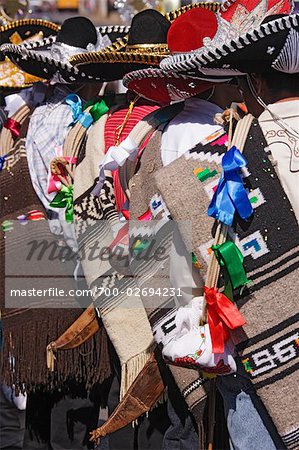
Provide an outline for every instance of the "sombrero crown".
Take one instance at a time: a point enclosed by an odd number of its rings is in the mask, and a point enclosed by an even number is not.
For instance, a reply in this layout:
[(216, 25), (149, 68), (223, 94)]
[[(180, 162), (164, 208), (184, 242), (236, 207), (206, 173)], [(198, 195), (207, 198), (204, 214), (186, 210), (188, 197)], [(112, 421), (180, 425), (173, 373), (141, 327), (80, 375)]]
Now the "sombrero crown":
[(170, 26), (170, 22), (161, 14), (155, 10), (150, 9), (142, 11), (135, 16), (132, 21), (130, 30), (122, 48), (117, 51), (102, 51), (76, 55), (70, 59), (71, 64), (78, 66), (95, 63), (130, 63), (157, 64), (161, 60), (162, 54), (168, 54), (166, 40), (168, 30)]

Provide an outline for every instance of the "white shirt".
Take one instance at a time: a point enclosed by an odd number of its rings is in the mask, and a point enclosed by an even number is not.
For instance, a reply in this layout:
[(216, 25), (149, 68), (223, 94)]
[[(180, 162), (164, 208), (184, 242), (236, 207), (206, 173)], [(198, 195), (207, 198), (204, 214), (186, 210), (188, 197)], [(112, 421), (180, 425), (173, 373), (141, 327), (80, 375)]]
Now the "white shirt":
[[(266, 109), (260, 116), (258, 120), (273, 157), (277, 164), (277, 172), (283, 187), (288, 197), (299, 223), (299, 139), (297, 139), (274, 120), (270, 114)], [(278, 116), (290, 127), (299, 133), (299, 100), (292, 100), (294, 101), (279, 102), (268, 106), (270, 110)]]
[(177, 159), (187, 151), (191, 149), (205, 138), (221, 128), (221, 126), (214, 123), (214, 117), (216, 113), (221, 113), (224, 111), (218, 106), (203, 99), (191, 98), (185, 101), (184, 109), (170, 122), (163, 133), (161, 143), (161, 158), (164, 166)]

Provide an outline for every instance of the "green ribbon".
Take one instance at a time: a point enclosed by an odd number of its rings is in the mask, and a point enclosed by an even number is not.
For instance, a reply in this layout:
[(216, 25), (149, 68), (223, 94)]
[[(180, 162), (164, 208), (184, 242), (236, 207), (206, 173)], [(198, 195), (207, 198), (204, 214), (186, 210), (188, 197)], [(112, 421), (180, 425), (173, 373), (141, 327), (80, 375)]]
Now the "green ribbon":
[(137, 254), (147, 249), (150, 245), (150, 241), (137, 241), (137, 243), (133, 246), (133, 250), (135, 254)]
[(84, 109), (85, 111), (88, 107), (92, 106), (91, 110), (89, 112), (95, 122), (98, 120), (105, 114), (110, 110), (103, 99), (99, 101), (97, 100), (99, 99), (92, 99), (85, 104)]
[(90, 111), (91, 116), (93, 117), (95, 123), (98, 120), (105, 114), (109, 111), (109, 109), (104, 100), (101, 100), (101, 101), (94, 104)]
[(196, 255), (192, 252), (192, 263), (194, 264), (198, 262)]
[(226, 285), (226, 290), (225, 294), (228, 298), (232, 298), (232, 290), (246, 285), (249, 281), (245, 272), (243, 264), (244, 258), (242, 254), (236, 245), (232, 241), (228, 241), (222, 244), (216, 245), (211, 247), (214, 252), (217, 259), (221, 267), (224, 267), (226, 270), (226, 274), (228, 277)]
[(96, 103), (98, 102), (98, 97), (95, 97), (91, 99), (86, 102), (85, 103), (83, 108), (84, 112), (88, 107), (92, 106)]
[(65, 214), (65, 218), (67, 223), (72, 223), (73, 221), (74, 210), (73, 201), (73, 186), (68, 186), (62, 185), (61, 189), (57, 194), (53, 200), (51, 201), (50, 206), (54, 208), (66, 208)]
[(14, 227), (13, 226), (13, 221), (7, 220), (6, 220), (1, 223), (1, 227), (3, 231), (3, 232), (7, 232), (12, 231)]

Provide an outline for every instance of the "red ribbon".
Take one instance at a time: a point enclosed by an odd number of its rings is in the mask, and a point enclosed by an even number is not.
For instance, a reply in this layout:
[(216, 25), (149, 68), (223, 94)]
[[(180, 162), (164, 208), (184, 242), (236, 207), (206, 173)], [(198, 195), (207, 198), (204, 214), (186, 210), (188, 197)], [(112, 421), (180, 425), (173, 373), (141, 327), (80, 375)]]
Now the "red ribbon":
[(140, 216), (138, 218), (139, 221), (150, 221), (152, 219), (152, 215), (150, 209), (150, 207), (147, 211)]
[(233, 303), (226, 296), (221, 293), (219, 293), (217, 289), (205, 287), (204, 289), (205, 297), (207, 304), (207, 316), (210, 329), (212, 344), (212, 352), (218, 354), (224, 353), (224, 342), (228, 340), (230, 336), (230, 330), (238, 328), (244, 325), (246, 321)]
[(4, 124), (3, 126), (7, 129), (11, 131), (12, 136), (15, 138), (19, 137), (21, 128), (21, 124), (13, 119), (9, 118), (8, 118)]
[(125, 209), (121, 209), (121, 213), (122, 213), (126, 220), (130, 220), (130, 211)]
[(124, 224), (124, 225), (118, 232), (115, 238), (109, 247), (110, 251), (113, 251), (114, 247), (118, 245), (118, 244), (129, 245), (129, 224), (128, 222)]

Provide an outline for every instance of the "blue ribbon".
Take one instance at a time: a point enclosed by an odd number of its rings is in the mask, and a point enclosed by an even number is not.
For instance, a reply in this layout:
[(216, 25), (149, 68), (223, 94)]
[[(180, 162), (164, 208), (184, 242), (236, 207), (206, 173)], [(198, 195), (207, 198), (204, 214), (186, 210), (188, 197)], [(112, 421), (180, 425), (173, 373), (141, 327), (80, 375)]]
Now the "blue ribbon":
[(73, 124), (77, 123), (77, 122), (81, 123), (83, 127), (87, 129), (93, 122), (93, 118), (90, 114), (83, 111), (83, 107), (81, 98), (76, 94), (69, 94), (66, 98), (66, 102), (70, 107), (72, 111), (73, 119)]
[(6, 154), (2, 156), (0, 156), (0, 172), (2, 171), (5, 161), (5, 160), (7, 156)]
[(247, 165), (247, 161), (236, 147), (234, 146), (225, 154), (222, 160), (222, 174), (218, 186), (208, 209), (208, 215), (213, 217), (223, 223), (229, 226), (232, 225), (236, 210), (242, 219), (246, 220), (253, 214), (253, 210), (242, 180), (239, 170)]

